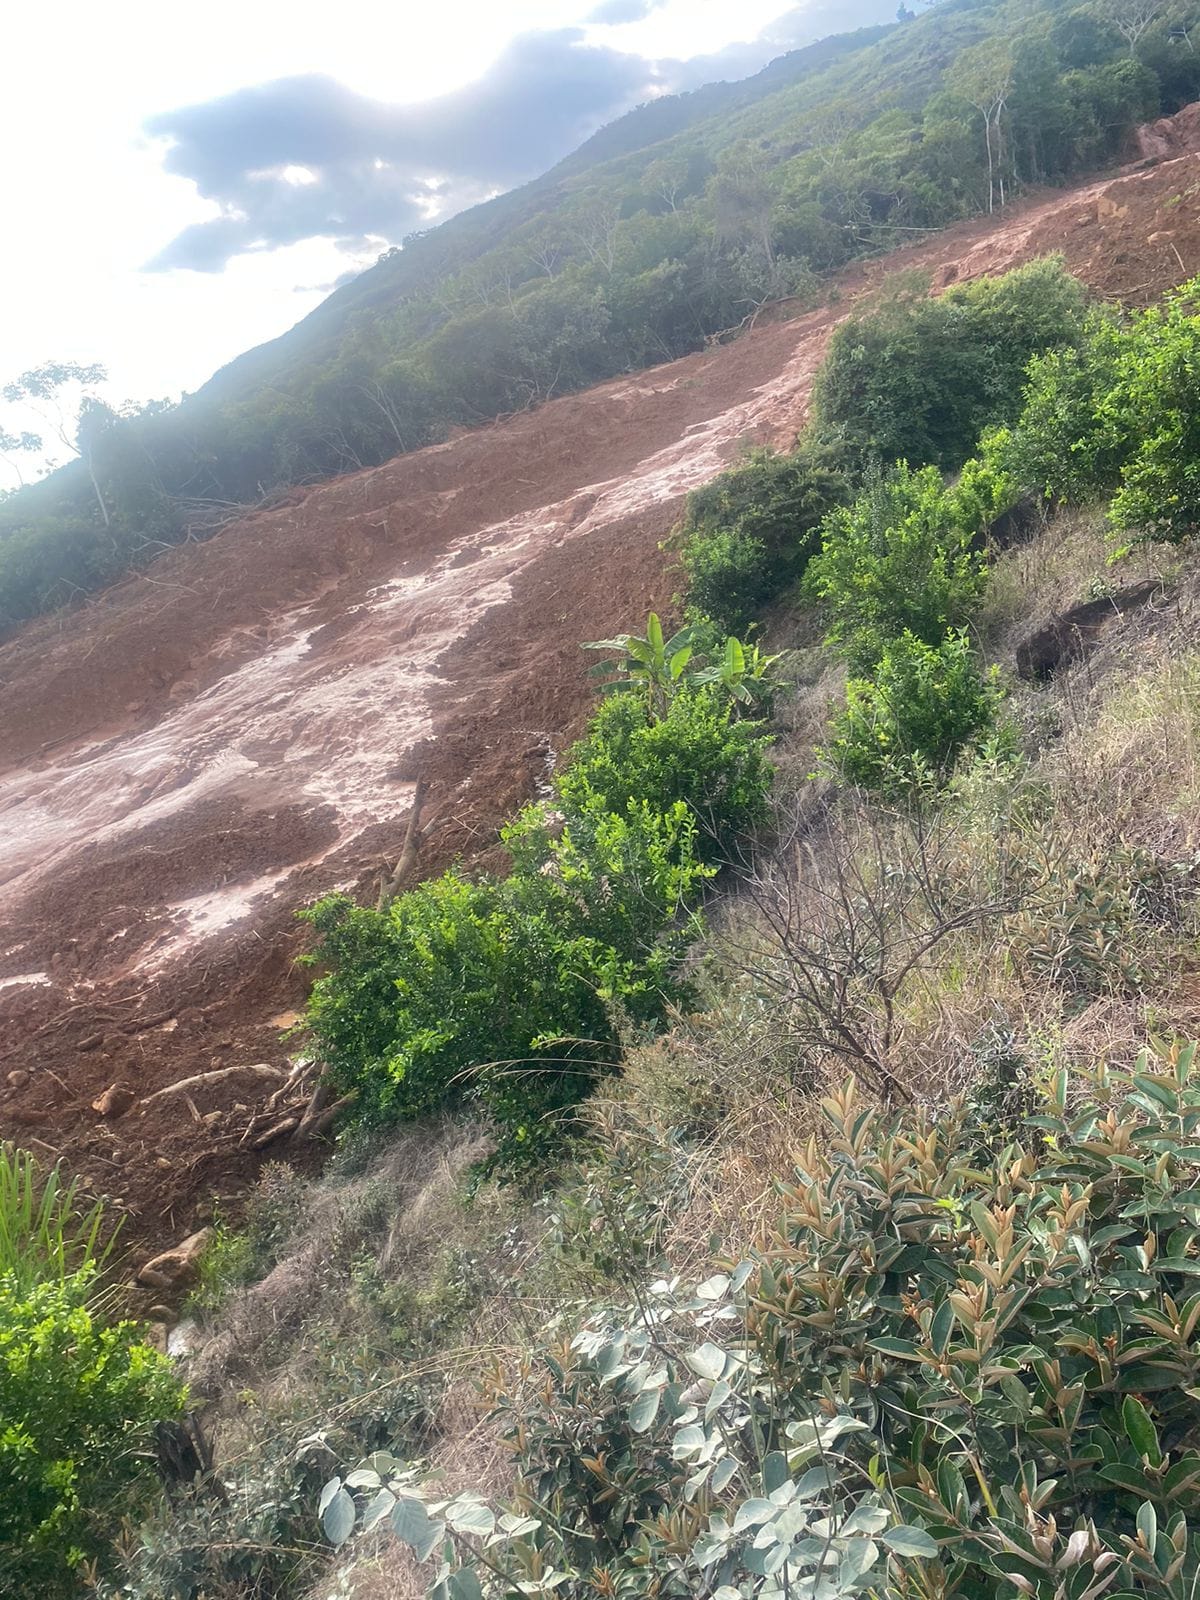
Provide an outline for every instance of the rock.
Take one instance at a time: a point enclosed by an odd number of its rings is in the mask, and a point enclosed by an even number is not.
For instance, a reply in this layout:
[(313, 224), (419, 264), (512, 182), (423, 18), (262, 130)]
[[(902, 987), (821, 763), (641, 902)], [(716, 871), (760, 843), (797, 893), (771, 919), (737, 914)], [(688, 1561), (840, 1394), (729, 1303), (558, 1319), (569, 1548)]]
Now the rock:
[(176, 1319), (176, 1314), (171, 1307), (160, 1304), (155, 1304), (150, 1307), (146, 1313), (148, 1320), (162, 1323), (168, 1326), (173, 1325)]
[(126, 1085), (112, 1084), (92, 1103), (92, 1108), (100, 1115), (107, 1118), (117, 1118), (124, 1114), (132, 1105), (136, 1097), (134, 1091)]
[(212, 1228), (206, 1226), (191, 1235), (176, 1246), (153, 1257), (139, 1269), (135, 1280), (142, 1286), (167, 1290), (187, 1285), (197, 1278), (200, 1260), (212, 1234)]
[(30, 1080), (31, 1073), (24, 1069), (15, 1069), (7, 1074), (7, 1084), (14, 1089), (24, 1087)]
[(167, 1324), (152, 1320), (146, 1326), (146, 1339), (148, 1344), (160, 1354), (166, 1356), (168, 1351), (169, 1334)]
[(1034, 495), (1024, 495), (1000, 515), (985, 529), (983, 541), (997, 549), (1004, 550), (1029, 541), (1044, 520), (1045, 501)]

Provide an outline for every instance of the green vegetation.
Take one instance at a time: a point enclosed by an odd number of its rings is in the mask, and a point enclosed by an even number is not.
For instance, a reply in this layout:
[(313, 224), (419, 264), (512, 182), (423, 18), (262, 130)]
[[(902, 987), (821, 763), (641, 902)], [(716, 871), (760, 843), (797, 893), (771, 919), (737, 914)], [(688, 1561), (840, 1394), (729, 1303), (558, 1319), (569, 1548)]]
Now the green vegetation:
[(384, 1455), (327, 1484), (320, 1501), (327, 1536), (341, 1544), (356, 1524), (357, 1501), (424, 1559), (448, 1560), (431, 1593), (499, 1595), (553, 1589), (563, 1595), (654, 1594), (967, 1596), (999, 1600), (1015, 1591), (1047, 1600), (1107, 1592), (1186, 1599), (1200, 1570), (1197, 1367), (1193, 1197), (1200, 1168), (1190, 1130), (1200, 1111), (1200, 1066), (1195, 1045), (1141, 1055), (1133, 1069), (1054, 1069), (1032, 1084), (1029, 1114), (999, 1133), (960, 1099), (937, 1114), (887, 1112), (863, 1103), (851, 1080), (821, 1102), (822, 1135), (802, 1153), (755, 1254), (688, 1293), (663, 1280), (645, 1305), (597, 1318), (542, 1356), (544, 1379), (518, 1396), (501, 1387), (495, 1401), (521, 1472), (515, 1502), (497, 1512), (475, 1493), (432, 1499), (406, 1464)]
[(1169, 296), (1165, 304), (1124, 318), (1109, 309), (1092, 315), (1079, 348), (1049, 352), (1032, 361), (1025, 405), (1013, 430), (990, 440), (990, 451), (1025, 485), (1057, 500), (1111, 497), (1110, 519), (1115, 529), (1133, 535), (1135, 542), (1185, 540), (1200, 528), (1200, 379), (1200, 318), (1195, 314), (1200, 280), (1194, 280)]
[[(391, 250), (282, 339), (242, 357), (177, 407), (88, 408), (70, 442), (81, 459), (0, 505), (0, 626), (71, 601), (154, 557), (165, 545), (212, 531), (233, 510), (286, 487), (373, 465), (468, 426), (619, 374), (701, 349), (710, 335), (739, 326), (763, 303), (789, 294), (810, 302), (825, 275), (855, 259), (1004, 203), (1025, 185), (1062, 181), (1120, 156), (1136, 123), (1194, 100), (1200, 89), (1200, 54), (1171, 38), (1184, 7), (1159, 6), (1132, 39), (1117, 6), (1062, 7), (1048, 0), (943, 0), (930, 14), (824, 41), (774, 63), (753, 79), (647, 105), (600, 133), (550, 173)], [(855, 395), (862, 369), (849, 334), (825, 389), (828, 410), (858, 421), (881, 453), (950, 465), (986, 416), (1004, 416), (1024, 358), (1043, 336), (1061, 337), (1073, 307), (1057, 293), (1035, 306), (1036, 276), (1000, 290), (953, 290), (945, 310), (925, 313), (941, 334), (920, 372), (904, 360), (907, 335), (867, 319), (855, 338), (896, 360), (894, 370), (874, 370), (865, 413)], [(746, 591), (727, 614), (701, 601), (733, 633), (772, 561), (720, 527), (718, 545), (695, 561), (698, 585), (716, 560)], [(939, 415), (920, 388), (922, 375), (962, 387), (958, 405)], [(989, 355), (960, 346), (957, 322), (987, 332)]]
[(810, 563), (805, 586), (823, 603), (830, 625), (828, 642), (837, 646), (856, 667), (869, 670), (879, 662), (889, 642), (907, 632), (926, 646), (937, 647), (950, 631), (964, 627), (984, 588), (987, 564), (978, 543), (980, 531), (1002, 506), (1001, 485), (980, 496), (978, 479), (971, 477), (963, 488), (947, 487), (935, 466), (913, 472), (901, 461), (890, 473), (872, 472), (862, 495), (849, 508), (833, 512), (823, 525), (823, 549)]
[(847, 482), (836, 450), (802, 439), (794, 451), (784, 454), (765, 449), (751, 450), (744, 460), (689, 496), (681, 533), (681, 562), (685, 576), (688, 615), (695, 621), (707, 620), (728, 634), (742, 634), (765, 604), (800, 578), (816, 545), (816, 533), (824, 517), (846, 498)]
[(904, 460), (914, 467), (929, 464), (956, 471), (973, 451), (985, 427), (1013, 420), (1019, 411), (1029, 358), (1079, 342), (1087, 294), (1056, 258), (1043, 258), (1006, 274), (951, 288), (931, 299), (928, 278), (916, 273), (898, 275), (868, 310), (851, 316), (836, 329), (816, 389), (815, 406), (821, 429), (843, 439), (857, 462)]
[(683, 997), (675, 972), (698, 927), (692, 914), (711, 865), (765, 816), (769, 772), (759, 725), (735, 717), (730, 691), (688, 683), (682, 673), (691, 652), (670, 649), (653, 614), (646, 639), (632, 641), (630, 686), (603, 702), (554, 784), (558, 810), (532, 806), (502, 833), (514, 865), (508, 877), (471, 879), (454, 870), (399, 896), (381, 911), (359, 907), (342, 895), (328, 898), (305, 913), (321, 938), (315, 957), (328, 970), (314, 987), (308, 1018), (322, 1056), (368, 1125), (410, 1118), (466, 1104), (486, 1109), (502, 1135), (496, 1161), (528, 1166), (561, 1140), (563, 1118), (619, 1058), (621, 1028), (659, 1023), (668, 1004)]
[(144, 1343), (135, 1325), (124, 1320), (107, 1326), (96, 1309), (101, 1211), (94, 1205), (77, 1212), (75, 1184), (64, 1185), (57, 1170), (41, 1175), (29, 1156), (0, 1146), (0, 1584), (8, 1594), (75, 1595), (85, 1564), (102, 1567), (112, 1562), (111, 1542), (121, 1517), (146, 1505), (146, 1453), (156, 1423), (177, 1413), (184, 1396), (166, 1361)]
[(851, 678), (847, 685), (845, 709), (832, 721), (830, 747), (822, 754), (843, 780), (893, 800), (947, 781), (964, 749), (992, 727), (999, 697), (995, 676), (981, 674), (965, 632), (952, 632), (932, 646), (907, 630), (884, 646), (871, 678)]

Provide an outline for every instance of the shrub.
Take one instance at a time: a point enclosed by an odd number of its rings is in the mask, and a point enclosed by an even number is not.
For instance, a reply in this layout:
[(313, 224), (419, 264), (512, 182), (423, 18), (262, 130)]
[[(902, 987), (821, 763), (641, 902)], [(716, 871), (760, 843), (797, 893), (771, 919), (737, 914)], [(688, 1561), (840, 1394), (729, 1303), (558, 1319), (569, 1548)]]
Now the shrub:
[(1187, 1130), (1200, 1111), (1200, 1063), (1191, 1045), (1143, 1057), (1132, 1070), (1052, 1071), (1018, 1140), (981, 1161), (973, 1114), (963, 1105), (901, 1116), (864, 1107), (846, 1090), (824, 1103), (829, 1138), (808, 1151), (764, 1248), (760, 1277), (749, 1284), (751, 1331), (785, 1395), (796, 1390), (872, 1420), (881, 1469), (890, 1473), (902, 1514), (938, 1540), (941, 1571), (897, 1592), (1006, 1599), (1016, 1591), (1044, 1600), (1102, 1592), (1170, 1597), (1189, 1595), (1200, 1567), (1200, 1542), (1193, 1531), (1200, 1467), (1193, 1443), (1199, 1422), (1193, 1205), (1200, 1158)]
[(906, 632), (933, 648), (968, 621), (985, 585), (987, 564), (975, 545), (980, 528), (1002, 504), (1007, 481), (983, 468), (966, 475), (963, 488), (947, 488), (935, 467), (913, 471), (901, 462), (891, 474), (873, 473), (863, 494), (849, 507), (835, 511), (824, 522), (822, 552), (811, 561), (805, 584), (824, 603), (830, 623), (828, 641), (839, 646), (857, 669), (870, 670), (881, 658), (888, 643)]
[(831, 744), (822, 754), (844, 781), (897, 800), (930, 783), (942, 784), (950, 775), (964, 748), (987, 730), (994, 720), (998, 696), (995, 675), (981, 675), (965, 633), (951, 633), (940, 645), (930, 646), (907, 631), (885, 648), (872, 679), (850, 679), (845, 710), (833, 721)]
[(147, 1453), (156, 1423), (179, 1412), (184, 1396), (166, 1360), (142, 1342), (132, 1322), (103, 1327), (88, 1308), (95, 1270), (89, 1268), (33, 1286), (21, 1286), (11, 1277), (0, 1278), (0, 1585), (6, 1593), (45, 1596), (76, 1594), (83, 1563), (105, 1561), (119, 1521), (145, 1497)]
[(343, 896), (332, 896), (305, 913), (321, 937), (318, 958), (331, 969), (314, 987), (308, 1017), (325, 1061), (344, 1086), (358, 1092), (356, 1115), (370, 1123), (410, 1118), (467, 1101), (483, 1105), (502, 1132), (502, 1161), (543, 1151), (563, 1113), (583, 1097), (596, 1073), (618, 1057), (613, 1005), (644, 1022), (656, 1019), (672, 989), (670, 972), (687, 941), (686, 930), (672, 928), (705, 872), (694, 857), (695, 824), (681, 800), (659, 810), (629, 799), (623, 817), (592, 803), (580, 806), (559, 839), (551, 839), (537, 815), (525, 818), (505, 835), (517, 856), (517, 870), (506, 878), (472, 881), (454, 870), (399, 897), (381, 912), (358, 907)]
[(621, 692), (600, 705), (585, 735), (573, 748), (568, 765), (556, 781), (556, 790), (566, 813), (588, 813), (597, 802), (608, 811), (622, 816), (630, 805), (648, 801), (664, 811), (682, 801), (697, 820), (696, 850), (701, 859), (714, 860), (731, 851), (739, 840), (766, 819), (770, 771), (765, 752), (768, 741), (756, 722), (738, 720), (726, 694), (718, 686), (682, 686), (675, 692), (662, 716), (656, 719), (636, 697)]
[(803, 440), (792, 453), (780, 454), (765, 448), (751, 451), (744, 461), (690, 494), (683, 526), (682, 564), (686, 575), (687, 612), (693, 622), (709, 617), (724, 634), (742, 634), (763, 605), (797, 581), (816, 545), (816, 531), (829, 510), (845, 501), (849, 487), (834, 449)]
[(335, 1545), (345, 1544), (361, 1515), (364, 1527), (385, 1523), (422, 1559), (443, 1558), (429, 1593), (461, 1600), (555, 1593), (565, 1600), (625, 1600), (804, 1596), (835, 1600), (877, 1590), (891, 1551), (935, 1555), (937, 1546), (924, 1530), (896, 1525), (877, 1487), (848, 1461), (844, 1440), (867, 1431), (864, 1423), (835, 1404), (819, 1410), (804, 1396), (793, 1410), (782, 1401), (762, 1361), (746, 1345), (736, 1292), (751, 1270), (747, 1262), (734, 1277), (718, 1272), (691, 1293), (675, 1281), (659, 1280), (631, 1306), (601, 1313), (524, 1364), (515, 1386), (496, 1377), (492, 1389), (495, 1412), (515, 1451), (521, 1481), (513, 1506), (493, 1508), (473, 1492), (437, 1499), (408, 1464), (384, 1451), (326, 1485), (319, 1502), (325, 1531)]
[(1113, 495), (1110, 517), (1115, 529), (1136, 531), (1140, 541), (1155, 539), (1178, 542), (1193, 535), (1200, 526), (1200, 322), (1195, 312), (1200, 279), (1172, 293), (1164, 305), (1138, 313), (1123, 323), (1110, 313), (1093, 316), (1080, 349), (1049, 354), (1032, 364), (1026, 401), (1018, 425), (1001, 450), (1011, 468), (1029, 486), (1057, 499), (1082, 499), (1094, 495)]
[(989, 1103), (977, 1112), (966, 1100), (902, 1113), (862, 1104), (852, 1080), (822, 1101), (823, 1129), (801, 1152), (752, 1258), (717, 1272), (692, 1293), (664, 1278), (638, 1293), (636, 1308), (596, 1312), (572, 1338), (557, 1338), (515, 1376), (496, 1377), (492, 1401), (513, 1445), (521, 1478), (513, 1505), (494, 1509), (473, 1492), (440, 1499), (408, 1464), (384, 1452), (325, 1486), (320, 1503), (327, 1537), (341, 1545), (358, 1522), (386, 1524), (424, 1560), (437, 1554), (433, 1594), (492, 1596), (554, 1592), (569, 1600), (638, 1595), (748, 1597), (875, 1594), (909, 1600), (928, 1597), (1189, 1600), (1200, 1574), (1200, 1457), (1194, 1447), (1200, 1424), (1200, 1294), (1193, 1293), (1200, 1150), (1190, 1133), (1200, 1113), (1200, 1058), (1194, 1045), (1147, 1052), (1131, 1069), (1048, 1067), (1028, 1077), (1015, 1137)]
[(1004, 275), (950, 288), (938, 298), (930, 298), (927, 278), (909, 273), (894, 280), (878, 304), (840, 324), (817, 382), (815, 401), (819, 427), (843, 435), (859, 462), (904, 460), (954, 470), (970, 455), (985, 427), (1013, 419), (1019, 411), (1026, 365), (1036, 352), (1077, 342), (1084, 314), (1085, 291), (1056, 258), (1041, 259)]

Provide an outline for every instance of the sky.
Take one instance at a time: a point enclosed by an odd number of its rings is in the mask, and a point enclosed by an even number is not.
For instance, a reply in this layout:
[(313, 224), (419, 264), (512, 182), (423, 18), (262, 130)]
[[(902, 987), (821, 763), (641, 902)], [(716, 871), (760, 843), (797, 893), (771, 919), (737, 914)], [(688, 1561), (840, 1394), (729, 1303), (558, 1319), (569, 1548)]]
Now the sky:
[[(2, 186), (7, 248), (0, 253), (0, 386), (46, 360), (104, 364), (110, 379), (100, 390), (113, 403), (178, 398), (242, 350), (283, 333), (338, 283), (406, 234), (537, 175), (622, 111), (655, 95), (749, 74), (783, 51), (849, 24), (843, 0), (419, 0), (211, 0), (197, 11), (158, 0), (44, 0), (8, 10), (0, 69), (0, 134), (6, 154)], [(45, 430), (35, 413), (0, 402), (0, 428)], [(24, 467), (26, 477), (65, 454), (59, 446)], [(16, 484), (0, 460), (0, 489)]]

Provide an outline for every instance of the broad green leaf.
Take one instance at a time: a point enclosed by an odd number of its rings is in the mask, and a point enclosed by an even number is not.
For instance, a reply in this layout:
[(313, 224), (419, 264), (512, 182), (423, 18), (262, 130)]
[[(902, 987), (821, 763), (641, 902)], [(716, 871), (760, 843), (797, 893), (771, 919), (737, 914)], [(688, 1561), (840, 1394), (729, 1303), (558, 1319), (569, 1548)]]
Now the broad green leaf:
[(1127, 1436), (1140, 1456), (1147, 1457), (1152, 1467), (1158, 1467), (1163, 1459), (1155, 1426), (1144, 1405), (1134, 1395), (1127, 1395), (1122, 1404), (1122, 1422)]
[(911, 1525), (899, 1525), (884, 1532), (881, 1536), (884, 1542), (895, 1554), (914, 1558), (931, 1559), (937, 1556), (939, 1547), (925, 1529)]
[(662, 1391), (658, 1389), (643, 1389), (634, 1401), (629, 1410), (629, 1424), (634, 1433), (645, 1433), (653, 1424), (659, 1412)]
[(321, 1516), (321, 1525), (327, 1539), (336, 1548), (344, 1544), (353, 1530), (356, 1519), (355, 1501), (344, 1487), (339, 1486), (326, 1505)]

